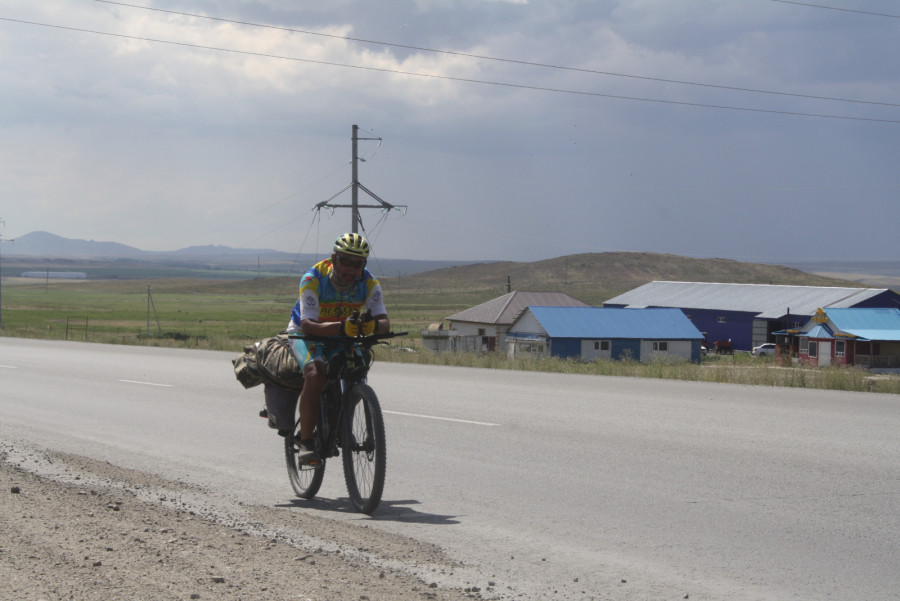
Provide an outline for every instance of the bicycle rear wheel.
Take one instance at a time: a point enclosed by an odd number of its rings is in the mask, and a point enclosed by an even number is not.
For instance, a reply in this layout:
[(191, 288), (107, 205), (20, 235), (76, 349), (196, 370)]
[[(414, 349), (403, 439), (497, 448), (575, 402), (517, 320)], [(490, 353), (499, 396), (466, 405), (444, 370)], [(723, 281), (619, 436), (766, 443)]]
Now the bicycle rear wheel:
[(297, 461), (297, 454), (298, 450), (293, 441), (292, 437), (288, 436), (285, 440), (285, 458), (290, 481), (295, 494), (300, 498), (311, 499), (316, 495), (320, 488), (324, 477), (325, 467), (324, 459), (320, 460), (316, 466), (304, 465), (299, 465)]
[(344, 413), (344, 424), (342, 437), (342, 456), (345, 480), (350, 499), (355, 508), (362, 513), (371, 514), (380, 503), (384, 485), (386, 469), (386, 447), (383, 417), (377, 397), (373, 389), (365, 384), (356, 384), (350, 391)]

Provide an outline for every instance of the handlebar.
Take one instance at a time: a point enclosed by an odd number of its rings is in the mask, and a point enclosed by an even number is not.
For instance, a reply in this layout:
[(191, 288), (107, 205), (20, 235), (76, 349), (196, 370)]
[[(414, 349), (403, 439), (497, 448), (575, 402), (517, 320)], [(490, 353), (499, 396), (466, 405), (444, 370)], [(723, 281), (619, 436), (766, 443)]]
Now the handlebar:
[(345, 343), (375, 344), (382, 340), (402, 336), (408, 335), (407, 331), (402, 332), (390, 332), (382, 334), (374, 334), (367, 336), (362, 336), (352, 337), (340, 335), (327, 337), (312, 336), (308, 336), (301, 333), (292, 333), (287, 336), (291, 339), (300, 339), (313, 342), (318, 342), (326, 344)]

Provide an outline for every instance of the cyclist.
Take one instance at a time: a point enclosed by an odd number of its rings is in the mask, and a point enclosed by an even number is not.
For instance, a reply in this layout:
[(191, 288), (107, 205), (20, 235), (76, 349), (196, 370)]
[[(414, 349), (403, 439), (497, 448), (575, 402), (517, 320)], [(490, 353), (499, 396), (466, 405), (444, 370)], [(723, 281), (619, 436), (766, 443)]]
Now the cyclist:
[[(383, 299), (382, 287), (366, 266), (371, 247), (364, 237), (356, 233), (345, 233), (336, 239), (331, 257), (312, 266), (300, 280), (299, 297), (292, 310), (288, 331), (315, 337), (350, 336), (389, 333), (390, 325)], [(321, 394), (326, 382), (326, 362), (336, 351), (324, 343), (293, 339), (291, 351), (304, 373), (304, 383), (299, 397), (300, 415), (300, 434), (297, 443), (299, 450), (297, 459), (300, 464), (314, 464), (318, 462), (313, 441), (314, 425), (318, 422)], [(356, 311), (366, 316), (360, 321), (348, 320)]]

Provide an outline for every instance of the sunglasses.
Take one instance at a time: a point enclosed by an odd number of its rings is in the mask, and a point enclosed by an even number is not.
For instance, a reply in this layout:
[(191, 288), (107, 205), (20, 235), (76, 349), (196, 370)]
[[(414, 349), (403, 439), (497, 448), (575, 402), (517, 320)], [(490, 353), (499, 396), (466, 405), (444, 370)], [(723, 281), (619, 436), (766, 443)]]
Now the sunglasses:
[(364, 259), (353, 260), (343, 256), (337, 255), (336, 257), (341, 266), (349, 268), (358, 269), (364, 268), (366, 264), (366, 260)]

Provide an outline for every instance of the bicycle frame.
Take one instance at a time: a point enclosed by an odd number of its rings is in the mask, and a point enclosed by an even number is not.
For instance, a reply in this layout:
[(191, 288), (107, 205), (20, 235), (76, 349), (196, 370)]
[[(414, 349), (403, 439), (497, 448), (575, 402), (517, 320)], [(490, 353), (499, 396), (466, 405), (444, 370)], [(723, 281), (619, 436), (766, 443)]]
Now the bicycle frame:
[(314, 433), (319, 461), (314, 465), (299, 465), (296, 460), (297, 451), (293, 437), (285, 437), (285, 451), (288, 470), (292, 486), (299, 497), (309, 499), (313, 498), (321, 485), (327, 459), (342, 455), (345, 480), (350, 499), (357, 510), (367, 513), (374, 511), (380, 501), (384, 483), (386, 454), (383, 417), (377, 397), (367, 382), (367, 374), (374, 359), (371, 348), (385, 339), (407, 334), (403, 332), (357, 337), (317, 338), (294, 334), (290, 337), (326, 344), (331, 347), (340, 347), (327, 362), (325, 387), (322, 392), (318, 423)]
[(368, 371), (373, 361), (371, 346), (381, 343), (383, 339), (399, 335), (391, 333), (387, 334), (352, 338), (348, 337), (320, 338), (291, 336), (342, 348), (327, 361), (326, 368), (327, 380), (321, 396), (318, 428), (316, 437), (320, 456), (323, 460), (328, 457), (338, 456), (340, 421), (347, 403), (347, 395), (354, 385), (367, 382)]

